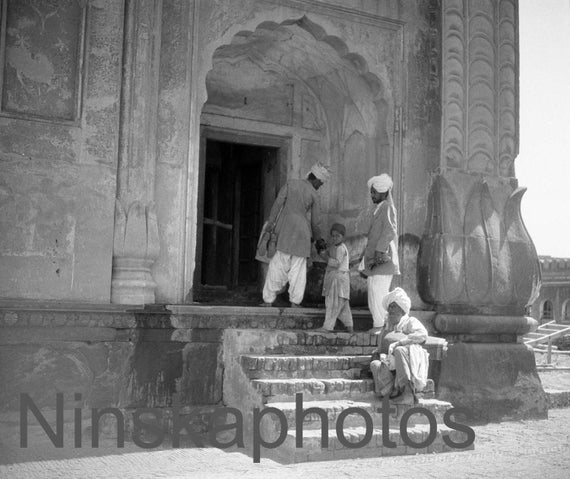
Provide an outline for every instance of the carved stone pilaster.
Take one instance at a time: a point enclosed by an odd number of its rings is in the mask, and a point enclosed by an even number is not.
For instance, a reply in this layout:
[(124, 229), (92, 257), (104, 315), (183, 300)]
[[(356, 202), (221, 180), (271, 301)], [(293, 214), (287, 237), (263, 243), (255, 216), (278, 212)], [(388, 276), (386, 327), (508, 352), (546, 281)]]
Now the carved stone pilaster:
[(126, 304), (147, 304), (156, 302), (154, 293), (156, 286), (151, 273), (151, 267), (158, 257), (159, 251), (159, 242), (157, 220), (154, 204), (146, 206), (137, 200), (126, 208), (117, 199), (115, 207), (115, 224), (113, 270), (111, 297), (111, 302)]
[(443, 78), (442, 99), (443, 112), (442, 125), (442, 151), (441, 166), (455, 168), (497, 176), (514, 176), (513, 162), (518, 153), (518, 30), (517, 26), (518, 4), (517, 0), (443, 0), (442, 5), (442, 74)]
[(546, 398), (538, 376), (533, 352), (520, 342), (520, 337), (537, 327), (536, 321), (525, 316), (525, 307), (534, 301), (540, 284), (540, 271), (536, 250), (521, 218), (520, 204), (525, 188), (519, 188), (514, 175), (513, 163), (518, 151), (518, 41), (516, 0), (442, 0), (442, 116), (441, 159), (430, 188), (427, 227), (421, 241), (418, 263), (418, 289), (422, 299), (437, 311), (434, 323), (435, 330), (450, 342), (447, 357), (443, 360), (438, 385), (438, 397), (468, 410), (475, 420), (499, 420), (504, 418), (545, 417), (547, 410)]
[(502, 315), (524, 316), (526, 307), (537, 293), (541, 281), (536, 250), (520, 216), (520, 202), (525, 190), (519, 187), (514, 177), (513, 163), (518, 151), (518, 61), (517, 0), (442, 0), (442, 129), (440, 166), (431, 187), (427, 228), (422, 240), (419, 261), (419, 291), (424, 301), (435, 306), (438, 311), (463, 314)]
[(123, 57), (123, 71), (119, 143), (119, 160), (115, 222), (111, 302), (126, 304), (146, 304), (155, 302), (155, 283), (152, 277), (151, 268), (159, 253), (158, 227), (154, 203), (156, 169), (158, 86), (161, 30), (162, 0), (126, 0), (125, 5), (125, 35)]

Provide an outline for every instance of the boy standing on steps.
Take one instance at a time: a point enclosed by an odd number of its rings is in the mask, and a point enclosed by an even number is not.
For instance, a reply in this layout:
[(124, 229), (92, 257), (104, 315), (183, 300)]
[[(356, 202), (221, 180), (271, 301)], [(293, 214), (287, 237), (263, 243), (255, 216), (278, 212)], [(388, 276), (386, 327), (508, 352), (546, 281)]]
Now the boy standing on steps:
[(347, 248), (343, 241), (346, 232), (345, 228), (342, 224), (334, 223), (330, 232), (333, 245), (320, 253), (322, 258), (327, 260), (327, 266), (324, 278), (323, 289), (323, 296), (325, 296), (326, 315), (323, 327), (317, 330), (323, 332), (333, 332), (336, 320), (340, 319), (349, 332), (353, 332), (353, 320), (349, 303), (350, 288), (349, 265), (349, 253)]

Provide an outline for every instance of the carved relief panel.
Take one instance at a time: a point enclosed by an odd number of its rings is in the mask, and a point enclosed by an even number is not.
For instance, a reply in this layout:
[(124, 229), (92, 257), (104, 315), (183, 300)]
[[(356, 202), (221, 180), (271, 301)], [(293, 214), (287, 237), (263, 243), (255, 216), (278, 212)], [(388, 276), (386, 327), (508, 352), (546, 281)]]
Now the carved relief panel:
[(12, 116), (34, 117), (57, 121), (75, 121), (79, 118), (81, 107), (81, 92), (87, 4), (86, 0), (41, 1), (37, 0), (4, 0), (2, 4), (1, 73), (1, 113)]
[(445, 0), (442, 5), (443, 11), (443, 95), (442, 166), (501, 176), (514, 176), (513, 163), (518, 151), (518, 85), (516, 78), (518, 73), (517, 28), (517, 2), (513, 0)]

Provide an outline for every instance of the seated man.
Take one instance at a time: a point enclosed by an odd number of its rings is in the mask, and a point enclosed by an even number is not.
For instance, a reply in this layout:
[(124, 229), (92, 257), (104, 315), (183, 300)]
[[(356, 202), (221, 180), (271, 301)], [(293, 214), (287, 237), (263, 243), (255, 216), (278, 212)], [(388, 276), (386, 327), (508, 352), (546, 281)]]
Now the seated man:
[[(401, 333), (401, 338), (390, 344), (387, 357), (382, 360), (374, 359), (370, 366), (374, 378), (376, 392), (381, 395), (391, 390), (390, 398), (397, 404), (415, 404), (415, 393), (421, 391), (426, 387), (429, 362), (429, 355), (421, 345), (428, 338), (428, 332), (421, 322), (416, 318), (409, 316), (411, 300), (402, 288), (396, 288), (383, 298), (383, 306), (388, 312), (388, 318), (385, 333)], [(394, 380), (393, 387), (386, 387), (386, 368), (391, 369)]]

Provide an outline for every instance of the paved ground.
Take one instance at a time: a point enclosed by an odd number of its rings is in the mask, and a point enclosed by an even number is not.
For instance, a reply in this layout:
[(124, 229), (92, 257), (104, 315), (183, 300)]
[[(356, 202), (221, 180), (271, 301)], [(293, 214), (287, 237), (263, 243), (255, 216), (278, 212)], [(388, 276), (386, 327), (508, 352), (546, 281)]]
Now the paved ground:
[(559, 372), (555, 371), (546, 371), (540, 373), (541, 381), (544, 389), (560, 390), (565, 391), (570, 391), (570, 371)]
[[(343, 478), (365, 478), (386, 477), (391, 479), (408, 478), (495, 478), (554, 479), (570, 477), (570, 408), (550, 410), (548, 420), (506, 422), (475, 427), (475, 450), (439, 454), (363, 459), (284, 465), (262, 458), (260, 464), (254, 464), (252, 458), (238, 452), (229, 453), (215, 448), (196, 448), (174, 449), (168, 447), (152, 450), (143, 450), (128, 441), (123, 449), (117, 449), (113, 441), (104, 439), (99, 449), (92, 449), (89, 441), (87, 446), (79, 449), (73, 447), (73, 433), (66, 434), (66, 446), (62, 449), (55, 449), (43, 432), (30, 432), (29, 447), (25, 449), (19, 447), (19, 434), (5, 434), (6, 430), (0, 431), (0, 478), (38, 479), (43, 478), (119, 478), (123, 479), (168, 478), (208, 478), (287, 479), (291, 478), (320, 479), (328, 477)], [(570, 390), (570, 372), (556, 373), (540, 373), (544, 388)]]
[(242, 478), (285, 479), (301, 477), (306, 479), (331, 477), (340, 478), (386, 477), (391, 479), (404, 478), (544, 478), (553, 479), (570, 477), (570, 409), (550, 410), (548, 420), (510, 422), (474, 427), (476, 437), (475, 450), (440, 454), (393, 457), (284, 465), (262, 458), (261, 463), (254, 464), (251, 458), (240, 453), (229, 453), (213, 448), (165, 449), (144, 451), (128, 443), (123, 451), (112, 447), (75, 449), (71, 446), (58, 450), (35, 437), (30, 437), (30, 448), (24, 449), (0, 443), (0, 478), (122, 478)]

